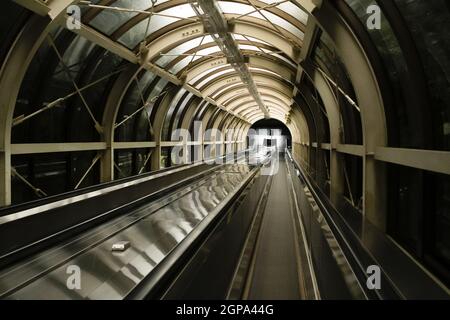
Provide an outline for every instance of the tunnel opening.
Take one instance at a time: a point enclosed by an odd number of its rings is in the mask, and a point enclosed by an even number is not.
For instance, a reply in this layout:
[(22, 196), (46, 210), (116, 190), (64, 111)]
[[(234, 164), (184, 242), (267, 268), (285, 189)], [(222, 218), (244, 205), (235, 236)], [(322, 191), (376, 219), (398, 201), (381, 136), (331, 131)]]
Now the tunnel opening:
[(292, 137), (291, 133), (289, 129), (285, 124), (278, 120), (274, 119), (263, 119), (254, 123), (250, 129), (250, 133), (247, 137), (247, 145), (252, 146), (251, 139), (252, 134), (255, 140), (253, 141), (254, 146), (259, 147), (275, 148), (282, 152), (287, 148), (290, 149), (292, 148)]

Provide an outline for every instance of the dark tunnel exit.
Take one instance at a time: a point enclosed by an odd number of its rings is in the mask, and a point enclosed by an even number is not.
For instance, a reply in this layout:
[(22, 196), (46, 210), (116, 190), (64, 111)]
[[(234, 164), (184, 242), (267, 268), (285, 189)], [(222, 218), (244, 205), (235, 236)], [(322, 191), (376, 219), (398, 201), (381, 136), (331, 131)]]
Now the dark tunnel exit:
[(270, 148), (275, 147), (281, 152), (286, 148), (291, 149), (292, 147), (292, 136), (290, 131), (285, 124), (278, 120), (274, 119), (262, 119), (253, 124), (251, 128), (247, 137), (247, 145), (250, 146), (252, 145), (251, 140), (251, 135), (256, 135), (255, 139), (254, 144), (259, 147), (266, 147)]

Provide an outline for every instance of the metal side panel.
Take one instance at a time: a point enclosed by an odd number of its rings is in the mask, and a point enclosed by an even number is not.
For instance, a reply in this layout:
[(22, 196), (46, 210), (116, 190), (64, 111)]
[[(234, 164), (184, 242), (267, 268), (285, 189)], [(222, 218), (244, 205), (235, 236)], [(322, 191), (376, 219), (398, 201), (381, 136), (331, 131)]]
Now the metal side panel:
[[(121, 299), (127, 296), (137, 285), (151, 274), (153, 270), (169, 257), (179, 246), (205, 222), (211, 219), (226, 202), (230, 200), (252, 174), (254, 169), (247, 165), (236, 164), (228, 166), (221, 172), (213, 175), (198, 187), (174, 200), (122, 230), (95, 244), (80, 251), (71, 253), (73, 257), (57, 265), (52, 265), (52, 261), (36, 257), (26, 268), (48, 269), (23, 282), (15, 289), (9, 292), (6, 298), (15, 299)], [(125, 252), (111, 252), (112, 245), (121, 241), (128, 241), (131, 245)], [(80, 289), (71, 287), (71, 270), (80, 270)], [(0, 276), (0, 285), (13, 275), (18, 273), (18, 269), (12, 269)], [(132, 219), (135, 213), (127, 215), (125, 219)], [(67, 250), (63, 246), (60, 250)]]

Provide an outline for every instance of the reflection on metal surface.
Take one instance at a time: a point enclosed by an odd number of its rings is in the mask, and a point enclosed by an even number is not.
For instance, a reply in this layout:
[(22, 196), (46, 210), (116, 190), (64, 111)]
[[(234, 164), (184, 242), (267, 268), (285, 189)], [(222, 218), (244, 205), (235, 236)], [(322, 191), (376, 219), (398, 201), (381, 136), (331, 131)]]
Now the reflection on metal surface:
[(85, 200), (91, 198), (135, 185), (158, 178), (168, 174), (173, 173), (180, 171), (185, 170), (192, 167), (201, 165), (199, 163), (186, 166), (176, 168), (172, 170), (159, 173), (149, 176), (129, 181), (109, 187), (103, 189), (90, 192), (80, 195), (61, 200), (47, 204), (36, 207), (31, 208), (23, 211), (0, 217), (0, 224), (7, 223), (11, 221), (24, 218), (38, 213), (67, 205)]
[[(125, 297), (198, 226), (209, 215), (216, 211), (220, 206), (229, 201), (256, 169), (246, 164), (224, 165), (208, 177), (153, 203), (149, 204), (86, 233), (68, 244), (46, 252), (17, 267), (4, 271), (0, 275), (0, 296), (16, 299), (121, 299)], [(78, 266), (81, 271), (81, 288), (72, 290), (66, 284), (69, 275), (67, 271), (68, 266)], [(111, 252), (111, 248), (120, 241), (131, 245), (124, 252)]]
[(364, 299), (368, 298), (364, 294), (364, 292), (361, 288), (357, 278), (356, 277), (339, 244), (315, 200), (307, 186), (304, 187), (304, 192), (309, 202), (312, 209), (312, 213), (316, 214), (316, 220), (319, 225), (323, 235), (341, 272), (350, 291), (355, 299)]
[[(295, 162), (288, 162), (289, 170), (295, 170), (300, 182), (300, 189), (303, 193), (302, 198), (305, 201), (302, 203), (304, 210), (302, 210), (303, 219), (310, 223), (305, 223), (305, 224), (311, 233), (313, 221), (318, 226), (322, 236), (320, 239), (325, 241), (331, 252), (331, 254), (353, 299), (368, 299), (358, 280), (352, 267), (346, 257), (339, 243), (334, 234), (307, 184), (303, 180), (300, 170), (295, 166)], [(316, 242), (309, 244), (312, 246), (318, 246), (317, 239)], [(288, 151), (288, 157), (292, 160), (292, 155)], [(310, 215), (309, 219), (304, 215)]]

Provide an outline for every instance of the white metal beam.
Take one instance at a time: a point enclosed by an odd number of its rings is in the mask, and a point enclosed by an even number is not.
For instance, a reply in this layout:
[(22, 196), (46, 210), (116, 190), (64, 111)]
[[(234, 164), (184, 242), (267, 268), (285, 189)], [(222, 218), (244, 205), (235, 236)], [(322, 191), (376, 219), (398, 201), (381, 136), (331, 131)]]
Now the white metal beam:
[(44, 143), (22, 144), (11, 144), (11, 154), (15, 155), (28, 154), (51, 153), (67, 152), (84, 151), (91, 151), (106, 150), (106, 143), (102, 142), (88, 142), (84, 143)]
[(407, 149), (396, 148), (378, 147), (375, 152), (375, 159), (381, 161), (424, 170), (444, 174), (450, 175), (450, 152), (425, 150)]
[(38, 0), (14, 0), (14, 2), (41, 16), (46, 16), (50, 12), (50, 8), (42, 1)]

